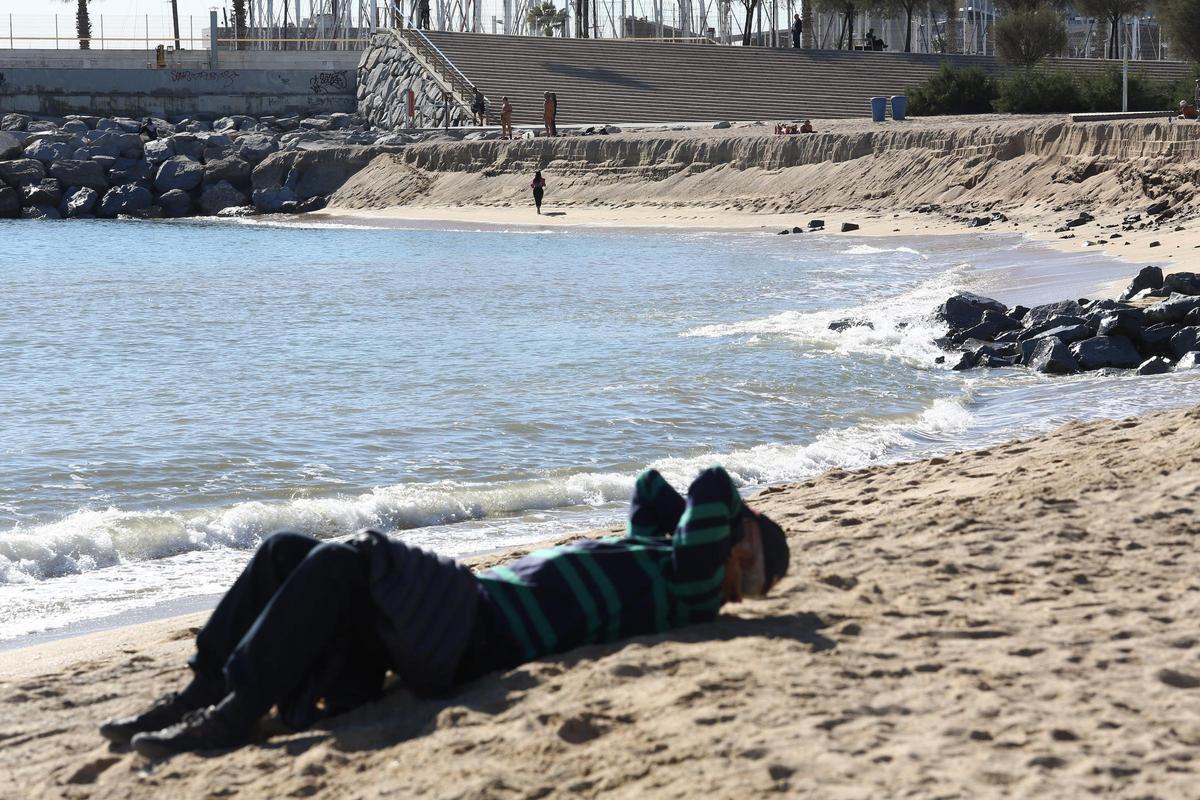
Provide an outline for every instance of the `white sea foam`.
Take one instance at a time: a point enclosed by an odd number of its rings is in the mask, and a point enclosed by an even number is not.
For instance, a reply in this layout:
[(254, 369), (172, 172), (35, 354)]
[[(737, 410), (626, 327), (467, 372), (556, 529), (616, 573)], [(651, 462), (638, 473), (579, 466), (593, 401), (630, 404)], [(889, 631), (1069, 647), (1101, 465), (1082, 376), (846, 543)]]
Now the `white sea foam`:
[[(0, 534), (0, 584), (22, 583), (79, 574), (126, 563), (157, 560), (192, 552), (251, 549), (272, 531), (289, 530), (329, 539), (368, 527), (397, 531), (452, 525), (460, 522), (536, 516), (536, 512), (575, 509), (580, 512), (622, 502), (628, 497), (635, 475), (631, 472), (581, 472), (537, 479), (488, 483), (442, 482), (386, 486), (362, 494), (272, 502), (248, 502), (200, 512), (136, 512), (117, 509), (81, 510), (51, 524), (17, 528)], [(767, 444), (725, 453), (711, 452), (683, 458), (668, 458), (652, 464), (674, 485), (683, 486), (704, 467), (721, 462), (743, 488), (806, 478), (831, 467), (858, 468), (877, 461), (903, 443), (962, 431), (970, 423), (970, 391), (957, 398), (940, 400), (914, 418), (873, 422), (825, 432), (808, 443)]]
[(905, 253), (917, 256), (923, 260), (928, 260), (928, 256), (915, 249), (908, 247), (883, 248), (864, 244), (855, 245), (847, 249), (839, 251), (839, 255), (865, 255), (889, 253)]
[[(945, 333), (945, 326), (929, 312), (952, 293), (964, 287), (968, 265), (959, 265), (897, 296), (876, 299), (855, 306), (817, 311), (784, 311), (764, 318), (702, 326), (684, 331), (681, 336), (710, 338), (749, 337), (753, 340), (764, 337), (784, 337), (805, 348), (834, 352), (882, 355), (922, 366), (933, 366), (937, 357), (944, 354), (932, 341)], [(830, 324), (840, 320), (848, 320), (856, 322), (839, 331), (829, 329)]]

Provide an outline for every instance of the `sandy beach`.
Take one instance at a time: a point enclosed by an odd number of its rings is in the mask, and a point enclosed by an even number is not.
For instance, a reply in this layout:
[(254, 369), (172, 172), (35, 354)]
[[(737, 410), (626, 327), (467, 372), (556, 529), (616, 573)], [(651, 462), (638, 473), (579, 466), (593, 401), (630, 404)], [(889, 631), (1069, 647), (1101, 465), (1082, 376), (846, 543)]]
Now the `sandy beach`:
[(229, 754), (179, 757), (153, 767), (131, 754), (110, 751), (94, 731), (100, 720), (144, 703), (180, 682), (199, 614), (0, 654), (0, 795), (13, 798), (266, 797), (740, 797), (770, 793), (812, 797), (1190, 797), (1195, 792), (1195, 751), (1200, 742), (1200, 650), (1193, 621), (1200, 608), (1197, 502), (1200, 497), (1200, 407), (1128, 420), (1074, 423), (1035, 439), (918, 462), (824, 475), (809, 482), (767, 490), (753, 502), (783, 523), (793, 547), (792, 572), (769, 600), (727, 607), (718, 622), (614, 645), (590, 647), (480, 679), (446, 700), (419, 700), (395, 690), (382, 701), (299, 734), (281, 732)]

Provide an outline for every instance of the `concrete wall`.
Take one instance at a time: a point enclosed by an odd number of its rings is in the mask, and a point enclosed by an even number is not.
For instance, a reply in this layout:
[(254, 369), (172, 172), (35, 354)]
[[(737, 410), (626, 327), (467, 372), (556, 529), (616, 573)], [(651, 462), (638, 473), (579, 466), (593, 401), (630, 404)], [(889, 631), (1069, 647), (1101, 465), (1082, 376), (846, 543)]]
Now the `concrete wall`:
[(106, 68), (0, 67), (0, 112), (15, 112), (53, 116), (72, 114), (182, 117), (186, 116), (215, 117), (232, 114), (265, 115), (354, 112), (356, 103), (356, 77), (354, 68), (310, 69), (246, 69), (221, 62), (215, 71), (204, 68)]
[[(19, 50), (0, 50), (0, 68), (90, 68), (129, 69), (156, 68), (154, 50), (141, 48), (118, 50), (39, 49)], [(360, 51), (245, 51), (219, 50), (217, 68), (244, 70), (310, 70), (323, 71), (356, 68), (361, 55)], [(207, 49), (170, 51), (165, 54), (168, 68), (209, 69), (210, 54)]]

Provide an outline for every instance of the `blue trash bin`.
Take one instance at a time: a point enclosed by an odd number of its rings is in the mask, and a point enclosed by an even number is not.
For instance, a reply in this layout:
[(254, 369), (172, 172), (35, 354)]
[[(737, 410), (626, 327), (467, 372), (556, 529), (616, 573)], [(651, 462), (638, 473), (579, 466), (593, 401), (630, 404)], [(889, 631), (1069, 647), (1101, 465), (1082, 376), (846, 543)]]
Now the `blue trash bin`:
[(886, 114), (887, 98), (883, 96), (878, 96), (870, 98), (872, 114), (872, 118), (874, 122), (884, 122)]
[(904, 120), (906, 117), (907, 103), (906, 96), (900, 95), (891, 97), (892, 118), (895, 120)]

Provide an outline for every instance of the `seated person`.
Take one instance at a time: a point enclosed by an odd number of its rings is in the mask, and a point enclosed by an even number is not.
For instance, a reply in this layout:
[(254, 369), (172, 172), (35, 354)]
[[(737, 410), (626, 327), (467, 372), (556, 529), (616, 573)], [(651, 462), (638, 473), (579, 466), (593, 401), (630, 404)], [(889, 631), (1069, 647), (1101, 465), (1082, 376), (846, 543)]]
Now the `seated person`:
[(765, 595), (786, 573), (790, 553), (780, 526), (746, 505), (726, 471), (717, 466), (703, 471), (691, 484), (685, 500), (653, 469), (637, 477), (625, 537), (587, 540), (535, 551), (521, 559), (474, 574), (464, 566), (369, 530), (345, 542), (322, 542), (301, 534), (281, 533), (267, 537), (197, 635), (191, 683), (137, 715), (103, 723), (101, 735), (155, 760), (188, 751), (232, 748), (249, 742), (260, 719), (274, 706), (287, 725), (304, 728), (324, 714), (343, 713), (378, 696), (389, 669), (405, 687), (420, 695), (441, 694), (488, 673), (590, 643), (608, 642), (716, 619), (722, 604)]
[(806, 119), (801, 126), (799, 130), (800, 133), (813, 133), (814, 131), (811, 121)]

